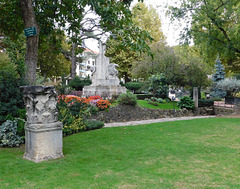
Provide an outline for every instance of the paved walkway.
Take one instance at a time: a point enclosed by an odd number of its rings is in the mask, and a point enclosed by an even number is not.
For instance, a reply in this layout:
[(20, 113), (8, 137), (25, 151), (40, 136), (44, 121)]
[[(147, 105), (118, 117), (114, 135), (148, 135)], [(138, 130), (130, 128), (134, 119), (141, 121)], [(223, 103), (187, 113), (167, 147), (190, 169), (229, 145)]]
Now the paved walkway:
[(185, 120), (197, 119), (204, 118), (208, 118), (217, 117), (215, 116), (193, 116), (189, 117), (182, 117), (166, 118), (157, 119), (147, 120), (136, 121), (124, 122), (107, 123), (105, 123), (104, 127), (111, 127), (128, 126), (137, 125), (146, 124), (162, 122), (174, 121)]

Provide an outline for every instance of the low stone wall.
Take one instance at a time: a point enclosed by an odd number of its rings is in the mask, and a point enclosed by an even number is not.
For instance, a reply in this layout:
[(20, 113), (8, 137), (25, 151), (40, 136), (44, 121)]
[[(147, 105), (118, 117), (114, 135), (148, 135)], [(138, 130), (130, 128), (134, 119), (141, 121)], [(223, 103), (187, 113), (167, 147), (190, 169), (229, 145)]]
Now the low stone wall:
[[(135, 121), (144, 120), (155, 119), (173, 117), (175, 117), (194, 116), (194, 114), (192, 110), (183, 109), (177, 110), (152, 109), (142, 108), (137, 106), (119, 105), (115, 107), (110, 107), (108, 111), (102, 111), (97, 114), (98, 115), (91, 116), (91, 119), (96, 119), (102, 121), (106, 123), (119, 122)], [(201, 107), (198, 112), (200, 113), (197, 115), (225, 115), (230, 114), (233, 112), (228, 110), (218, 108), (216, 111), (214, 107)]]
[(232, 108), (218, 107), (214, 107), (214, 115), (229, 115), (235, 112), (238, 112)]

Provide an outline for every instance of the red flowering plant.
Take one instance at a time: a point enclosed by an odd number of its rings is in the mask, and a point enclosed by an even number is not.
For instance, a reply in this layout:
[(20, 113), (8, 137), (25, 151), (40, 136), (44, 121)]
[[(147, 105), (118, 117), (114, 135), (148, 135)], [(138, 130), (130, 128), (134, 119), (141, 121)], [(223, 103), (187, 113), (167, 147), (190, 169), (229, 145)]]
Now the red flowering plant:
[(85, 98), (81, 98), (77, 96), (73, 95), (68, 95), (64, 96), (62, 95), (58, 97), (58, 108), (65, 108), (69, 109), (70, 113), (74, 116), (78, 116), (83, 114), (83, 111), (87, 109), (90, 105), (90, 103), (89, 99)]
[(95, 96), (91, 96), (87, 99), (95, 100), (100, 99), (98, 100), (102, 100), (102, 97), (99, 95), (93, 95)]
[(101, 100), (97, 101), (97, 107), (101, 110), (105, 110), (109, 108), (111, 104), (108, 100)]
[(97, 102), (100, 100), (102, 100), (102, 97), (99, 95), (96, 95), (88, 97), (89, 100), (91, 105), (97, 106)]

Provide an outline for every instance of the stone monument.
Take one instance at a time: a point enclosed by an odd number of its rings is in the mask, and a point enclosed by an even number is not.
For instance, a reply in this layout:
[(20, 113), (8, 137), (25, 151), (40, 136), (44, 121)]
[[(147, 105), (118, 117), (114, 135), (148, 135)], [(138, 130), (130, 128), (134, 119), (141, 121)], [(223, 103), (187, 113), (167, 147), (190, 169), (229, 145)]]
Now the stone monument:
[(62, 148), (62, 123), (58, 122), (57, 101), (57, 94), (55, 90), (54, 86), (23, 86), (21, 88), (24, 94), (24, 101), (26, 106), (27, 116), (27, 120), (25, 126), (25, 149), (24, 158), (35, 162), (41, 162), (41, 161), (63, 157)]
[(194, 114), (198, 115), (199, 114), (198, 101), (198, 89), (199, 88), (195, 87), (193, 89), (193, 94), (194, 108)]
[(121, 86), (120, 85), (120, 81), (117, 76), (119, 71), (115, 68), (119, 66), (116, 64), (110, 63), (110, 59), (104, 55), (106, 50), (106, 45), (99, 42), (100, 50), (99, 54), (96, 60), (96, 65), (92, 70), (92, 85), (83, 87), (83, 96), (86, 97), (94, 95), (100, 95), (101, 97), (110, 98), (115, 94), (118, 95), (122, 93), (126, 93), (126, 88)]

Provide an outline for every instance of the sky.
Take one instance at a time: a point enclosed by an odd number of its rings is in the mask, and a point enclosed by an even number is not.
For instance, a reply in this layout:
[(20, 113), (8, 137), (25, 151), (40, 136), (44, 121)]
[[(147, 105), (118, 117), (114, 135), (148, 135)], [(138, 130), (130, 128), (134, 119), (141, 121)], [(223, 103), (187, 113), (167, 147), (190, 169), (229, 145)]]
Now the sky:
[[(144, 0), (144, 3), (149, 6), (151, 5), (152, 7), (156, 9), (158, 13), (162, 23), (162, 31), (166, 37), (167, 44), (170, 46), (173, 46), (178, 45), (178, 41), (180, 33), (180, 32), (183, 28), (186, 25), (183, 23), (181, 23), (177, 21), (171, 22), (169, 17), (166, 14), (166, 12), (168, 8), (168, 6), (179, 6), (179, 0)], [(99, 51), (98, 47), (98, 43), (97, 41), (92, 39), (88, 39), (86, 42), (87, 47), (95, 51)], [(132, 4), (132, 6), (133, 6), (139, 1), (135, 0), (134, 1)]]

